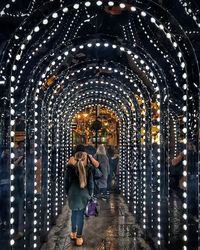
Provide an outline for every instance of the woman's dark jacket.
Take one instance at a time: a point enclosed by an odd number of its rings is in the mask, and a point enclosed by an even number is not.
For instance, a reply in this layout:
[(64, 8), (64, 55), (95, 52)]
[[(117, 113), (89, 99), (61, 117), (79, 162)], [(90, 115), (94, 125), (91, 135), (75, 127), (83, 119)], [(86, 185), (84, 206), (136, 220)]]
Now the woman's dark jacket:
[(65, 189), (66, 193), (68, 196), (68, 202), (70, 209), (74, 210), (78, 210), (85, 209), (86, 206), (89, 198), (93, 193), (94, 189), (93, 175), (91, 166), (86, 166), (86, 168), (87, 184), (85, 188), (81, 188), (80, 185), (78, 171), (77, 166), (71, 165), (67, 165), (65, 175)]

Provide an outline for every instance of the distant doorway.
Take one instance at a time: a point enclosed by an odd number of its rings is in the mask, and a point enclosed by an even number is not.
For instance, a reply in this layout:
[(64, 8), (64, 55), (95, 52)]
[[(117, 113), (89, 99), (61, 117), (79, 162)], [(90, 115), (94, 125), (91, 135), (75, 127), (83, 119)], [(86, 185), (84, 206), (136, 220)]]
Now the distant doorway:
[(80, 112), (76, 113), (74, 117), (72, 122), (73, 142), (73, 147), (79, 144), (83, 144), (90, 145), (96, 148), (101, 144), (110, 145), (114, 147), (118, 147), (119, 141), (119, 119), (115, 113), (110, 109), (106, 107), (100, 105), (96, 105), (91, 107), (87, 107)]

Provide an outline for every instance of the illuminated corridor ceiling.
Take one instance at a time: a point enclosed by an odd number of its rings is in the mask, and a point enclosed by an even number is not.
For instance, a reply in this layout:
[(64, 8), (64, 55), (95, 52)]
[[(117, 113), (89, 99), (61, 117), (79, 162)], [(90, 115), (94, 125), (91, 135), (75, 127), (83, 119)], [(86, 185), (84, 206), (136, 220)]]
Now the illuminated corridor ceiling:
[[(63, 79), (69, 77), (71, 73), (89, 67), (94, 67), (89, 71), (80, 72), (78, 78), (83, 79), (88, 78), (109, 79), (109, 81), (115, 81), (112, 71), (96, 69), (97, 66), (121, 70), (131, 77), (134, 82), (140, 81), (144, 84), (150, 94), (156, 90), (152, 81), (157, 81), (162, 88), (165, 101), (171, 102), (173, 109), (181, 106), (182, 88), (186, 78), (190, 81), (189, 97), (197, 98), (198, 76), (198, 70), (196, 58), (193, 50), (199, 55), (200, 22), (198, 12), (198, 7), (196, 1), (183, 1), (179, 0), (173, 1), (127, 1), (123, 4), (113, 6), (113, 1), (81, 2), (70, 2), (68, 7), (67, 1), (17, 1), (1, 1), (0, 32), (2, 61), (1, 68), (1, 81), (14, 70), (17, 76), (13, 82), (19, 88), (14, 93), (19, 102), (23, 101), (24, 95), (18, 94), (23, 90), (25, 94), (33, 78), (44, 81), (52, 74), (56, 75), (57, 83), (62, 83)], [(15, 31), (15, 36), (11, 40), (10, 44), (6, 43)], [(17, 69), (11, 69), (11, 62), (17, 65)], [(65, 56), (66, 50), (69, 50), (69, 55)], [(45, 78), (41, 76), (46, 72)], [(74, 80), (72, 75), (69, 80)], [(44, 72), (40, 76), (38, 72)]]

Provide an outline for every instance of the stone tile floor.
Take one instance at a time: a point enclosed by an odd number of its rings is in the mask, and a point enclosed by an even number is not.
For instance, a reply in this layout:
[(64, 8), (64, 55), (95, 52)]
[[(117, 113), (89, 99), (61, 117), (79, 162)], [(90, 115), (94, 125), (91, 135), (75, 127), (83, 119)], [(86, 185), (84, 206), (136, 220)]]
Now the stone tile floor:
[(93, 217), (85, 218), (85, 222), (83, 235), (84, 239), (84, 245), (81, 247), (76, 247), (74, 242), (69, 238), (70, 228), (70, 211), (66, 205), (63, 209), (63, 213), (59, 216), (57, 220), (57, 224), (53, 227), (48, 236), (48, 241), (42, 245), (41, 250), (66, 250), (70, 249), (79, 250), (143, 250), (150, 250), (151, 248), (142, 236), (142, 232), (140, 228), (136, 224), (134, 218), (128, 210), (128, 209), (122, 198), (118, 195), (111, 194), (109, 201), (99, 201), (100, 212), (98, 217)]

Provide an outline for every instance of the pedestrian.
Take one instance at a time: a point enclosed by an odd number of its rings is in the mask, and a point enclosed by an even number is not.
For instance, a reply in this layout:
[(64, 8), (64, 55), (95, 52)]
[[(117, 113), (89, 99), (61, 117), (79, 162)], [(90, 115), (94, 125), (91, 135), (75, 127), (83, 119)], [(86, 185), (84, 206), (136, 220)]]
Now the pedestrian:
[(76, 240), (76, 246), (83, 246), (83, 239), (82, 235), (84, 223), (84, 214), (86, 206), (88, 202), (93, 195), (94, 187), (92, 168), (88, 161), (87, 153), (85, 152), (84, 147), (80, 147), (76, 149), (82, 151), (76, 151), (73, 157), (71, 157), (66, 168), (65, 179), (65, 190), (68, 197), (68, 203), (69, 207), (72, 211), (71, 218), (71, 225), (72, 229), (70, 235), (71, 240)]
[(102, 194), (102, 200), (107, 200), (107, 187), (108, 177), (110, 173), (110, 169), (109, 160), (106, 154), (106, 151), (104, 145), (100, 145), (97, 149), (97, 151), (94, 157), (98, 161), (100, 165), (100, 169), (103, 175), (102, 177), (97, 180), (96, 179), (96, 183), (99, 189), (101, 194)]

